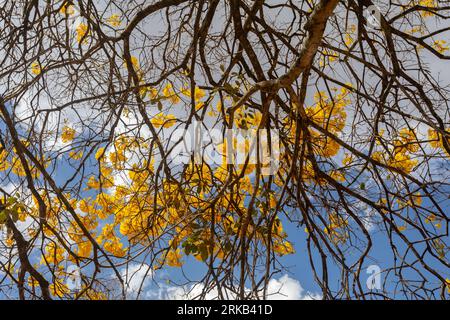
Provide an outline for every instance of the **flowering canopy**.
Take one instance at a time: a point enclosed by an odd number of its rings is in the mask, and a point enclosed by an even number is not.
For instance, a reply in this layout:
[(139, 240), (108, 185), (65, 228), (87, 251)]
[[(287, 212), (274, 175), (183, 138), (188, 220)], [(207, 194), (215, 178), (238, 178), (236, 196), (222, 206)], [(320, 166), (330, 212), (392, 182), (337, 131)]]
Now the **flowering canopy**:
[[(443, 298), (450, 293), (448, 231), (450, 134), (448, 77), (441, 80), (438, 69), (450, 58), (448, 29), (442, 23), (450, 15), (448, 0), (370, 1), (307, 0), (303, 1), (172, 0), (162, 1), (14, 1), (4, 0), (0, 15), (2, 23), (0, 81), (0, 252), (0, 282), (7, 298), (36, 299), (104, 299), (127, 298), (128, 265), (139, 263), (148, 266), (147, 278), (160, 270), (182, 269), (188, 263), (205, 265), (201, 298), (214, 288), (221, 295), (230, 291), (241, 299), (266, 297), (270, 278), (285, 268), (287, 256), (309, 271), (325, 299), (340, 298), (364, 299), (386, 297)], [(247, 153), (251, 147), (233, 140), (211, 144), (221, 161), (210, 163), (202, 156), (188, 155), (188, 162), (181, 165), (170, 155), (184, 139), (171, 139), (175, 129), (188, 129), (195, 120), (210, 129), (261, 130), (279, 135), (279, 167), (273, 175), (263, 174), (263, 162), (230, 164), (225, 157), (231, 148)], [(362, 284), (363, 269), (382, 251), (384, 286), (374, 293)], [(370, 25), (364, 11), (372, 5), (380, 5), (379, 26)], [(67, 283), (71, 264), (80, 270), (81, 284), (75, 291)], [(272, 144), (264, 152), (274, 153)]]

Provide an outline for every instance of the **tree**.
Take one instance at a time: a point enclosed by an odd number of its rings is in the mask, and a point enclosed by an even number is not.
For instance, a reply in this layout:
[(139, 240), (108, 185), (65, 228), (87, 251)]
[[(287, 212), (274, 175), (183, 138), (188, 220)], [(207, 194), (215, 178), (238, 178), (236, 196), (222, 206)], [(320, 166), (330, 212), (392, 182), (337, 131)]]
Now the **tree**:
[[(285, 268), (285, 255), (290, 255), (311, 271), (324, 299), (373, 299), (386, 298), (443, 299), (450, 293), (448, 234), (450, 132), (449, 127), (449, 78), (439, 73), (449, 58), (449, 1), (429, 0), (396, 1), (312, 0), (299, 1), (177, 0), (134, 1), (1, 1), (0, 191), (3, 199), (0, 206), (1, 243), (0, 280), (3, 297), (26, 299), (125, 299), (132, 265), (141, 264), (145, 270), (135, 298), (140, 297), (144, 283), (156, 270), (181, 268), (191, 256), (204, 268), (199, 299), (214, 291), (217, 298), (266, 299), (270, 279)], [(194, 127), (220, 133), (221, 142), (210, 141), (192, 154), (177, 154), (186, 141), (184, 133)], [(365, 269), (381, 249), (384, 256), (382, 289), (370, 290), (364, 285)], [(227, 136), (228, 129), (266, 133), (251, 144)], [(77, 266), (81, 282), (76, 291), (67, 286), (68, 266)], [(228, 156), (236, 150), (247, 155), (241, 163), (233, 163)], [(257, 154), (269, 155), (270, 163), (249, 156), (256, 144)], [(220, 161), (209, 161), (207, 155), (212, 149)], [(277, 170), (269, 173), (277, 155)]]

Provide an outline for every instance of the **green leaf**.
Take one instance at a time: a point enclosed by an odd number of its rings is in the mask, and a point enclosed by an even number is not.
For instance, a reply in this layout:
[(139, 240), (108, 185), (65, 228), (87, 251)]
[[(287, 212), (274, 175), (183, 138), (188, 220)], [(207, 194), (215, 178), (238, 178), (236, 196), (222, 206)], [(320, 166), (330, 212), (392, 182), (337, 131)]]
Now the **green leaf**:
[(231, 251), (233, 247), (230, 241), (227, 240), (224, 245), (224, 249), (226, 253), (227, 252)]
[(19, 215), (17, 210), (12, 210), (10, 213), (11, 219), (12, 217), (13, 222), (17, 222), (19, 218)]
[(207, 260), (208, 256), (209, 256), (207, 247), (203, 245), (203, 246), (200, 247), (200, 253), (202, 261), (205, 262)]
[(1, 212), (0, 210), (0, 224), (4, 224), (6, 222), (7, 216), (6, 210), (2, 210)]

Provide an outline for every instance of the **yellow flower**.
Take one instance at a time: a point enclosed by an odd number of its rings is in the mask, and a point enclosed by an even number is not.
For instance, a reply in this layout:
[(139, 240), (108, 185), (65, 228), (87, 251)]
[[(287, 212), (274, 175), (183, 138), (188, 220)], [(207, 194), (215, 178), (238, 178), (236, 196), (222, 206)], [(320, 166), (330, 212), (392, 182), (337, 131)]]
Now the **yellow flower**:
[(147, 91), (149, 94), (150, 99), (155, 99), (157, 98), (159, 93), (158, 90), (152, 87), (151, 88), (147, 88)]
[(106, 219), (109, 215), (113, 213), (115, 209), (115, 206), (114, 197), (105, 193), (100, 193), (97, 197), (95, 201), (95, 203), (101, 207), (103, 208), (98, 213), (98, 214), (101, 219)]
[(93, 176), (90, 176), (87, 183), (87, 187), (90, 189), (98, 189), (100, 188), (100, 184), (98, 180)]
[(396, 152), (393, 157), (389, 160), (388, 164), (393, 167), (402, 171), (408, 174), (411, 172), (418, 163), (419, 162), (417, 160), (413, 160), (412, 161), (410, 156), (406, 154), (407, 153), (403, 151), (401, 152)]
[(112, 224), (106, 224), (103, 228), (101, 233), (96, 239), (98, 243), (103, 244), (104, 249), (109, 252), (118, 257), (123, 257), (126, 253), (126, 249), (123, 248), (123, 245), (119, 238), (116, 235), (114, 229), (114, 225)]
[(120, 26), (122, 22), (121, 21), (121, 17), (119, 15), (115, 14), (114, 14), (111, 16), (105, 21), (109, 22), (107, 23), (114, 27), (118, 27)]
[(421, 205), (423, 200), (421, 195), (419, 191), (418, 193), (412, 195), (411, 197), (412, 201), (410, 200), (408, 200), (407, 204), (410, 206), (419, 206)]
[(352, 154), (348, 153), (345, 153), (344, 160), (343, 158), (342, 163), (345, 167), (346, 166), (352, 163), (353, 162), (353, 158)]
[(133, 66), (135, 69), (139, 69), (140, 65), (139, 60), (136, 56), (131, 56), (131, 62)]
[(356, 25), (350, 25), (345, 35), (344, 40), (346, 46), (349, 47), (354, 43), (354, 37), (353, 39), (356, 29)]
[(327, 65), (331, 62), (335, 61), (339, 57), (338, 53), (334, 51), (329, 49), (325, 49), (322, 53), (320, 57), (319, 64), (320, 67), (323, 67)]
[[(205, 91), (197, 87), (195, 87), (194, 92), (194, 100), (197, 102), (204, 97), (205, 97), (206, 94)], [(182, 92), (183, 94), (190, 98), (191, 96), (191, 89), (187, 88), (185, 89), (183, 89)]]
[(33, 74), (37, 75), (41, 74), (42, 70), (40, 64), (36, 61), (34, 62), (33, 62), (31, 66), (31, 70)]
[(430, 141), (430, 145), (434, 148), (438, 148), (441, 146), (440, 142), (441, 140), (439, 134), (436, 130), (430, 128), (428, 131), (428, 137)]
[(113, 254), (114, 256), (119, 257), (124, 257), (126, 254), (127, 249), (125, 248), (123, 248), (123, 244), (117, 237), (112, 240), (105, 242), (104, 246), (105, 250)]
[(173, 104), (176, 104), (180, 102), (180, 98), (179, 97), (175, 92), (172, 86), (169, 82), (163, 90), (163, 95), (164, 97), (169, 99)]
[(82, 257), (87, 258), (91, 255), (92, 249), (92, 243), (89, 241), (84, 241), (79, 243), (78, 244), (78, 250), (77, 252), (78, 256)]
[(52, 284), (50, 284), (49, 288), (52, 295), (54, 296), (61, 297), (69, 293), (70, 291), (66, 284), (58, 280), (57, 280)]
[(161, 113), (151, 119), (151, 122), (155, 128), (161, 128), (159, 127), (169, 128), (176, 124), (176, 118), (174, 115), (170, 114), (166, 115)]
[(37, 288), (39, 286), (39, 282), (31, 276), (29, 276), (27, 282), (28, 286), (29, 286), (33, 288)]
[(340, 149), (340, 145), (334, 140), (329, 138), (324, 138), (326, 139), (321, 139), (319, 145), (321, 148), (320, 153), (325, 157), (329, 158), (337, 155)]
[(77, 42), (80, 43), (83, 41), (83, 43), (86, 43), (87, 41), (86, 37), (87, 37), (88, 30), (88, 26), (85, 24), (81, 23), (81, 25), (80, 23), (76, 29), (77, 37)]
[(76, 131), (73, 129), (67, 126), (64, 126), (62, 130), (61, 138), (63, 143), (67, 143), (73, 141), (75, 137)]
[(95, 159), (100, 161), (101, 157), (102, 159), (105, 153), (105, 148), (101, 147), (103, 148), (99, 148), (96, 153), (95, 155)]
[(5, 171), (9, 169), (10, 165), (11, 164), (7, 161), (7, 157), (8, 155), (6, 151), (7, 150), (4, 150), (0, 151), (0, 171)]
[[(340, 92), (334, 97), (330, 98), (325, 92), (321, 91), (314, 94), (315, 105), (307, 108), (305, 110), (308, 117), (323, 128), (333, 133), (341, 132), (344, 128), (346, 123), (347, 115), (346, 111), (344, 109), (351, 104), (350, 94), (349, 90), (345, 88), (341, 88)], [(336, 87), (333, 91), (337, 91)]]
[[(438, 5), (436, 1), (437, 0), (417, 0), (415, 1), (411, 1), (411, 6), (414, 5), (419, 5), (425, 7), (432, 8), (437, 6)], [(426, 10), (420, 12), (420, 13), (422, 17), (429, 17), (434, 15), (434, 12), (430, 11), (424, 11)]]
[(92, 207), (89, 203), (89, 201), (85, 199), (83, 199), (79, 202), (78, 206), (81, 211), (85, 213), (89, 213), (91, 211)]
[(75, 12), (74, 6), (68, 2), (65, 2), (63, 6), (61, 7), (60, 12), (61, 14), (65, 15), (69, 15), (69, 16), (74, 14)]
[(417, 152), (419, 149), (419, 144), (418, 144), (416, 135), (414, 131), (415, 130), (411, 130), (408, 128), (403, 128), (399, 130), (399, 134), (401, 141), (394, 141), (394, 146), (395, 144), (396, 148), (401, 150), (405, 149), (410, 152)]
[(44, 255), (41, 260), (40, 264), (53, 264), (57, 265), (58, 264), (62, 261), (64, 260), (64, 256), (65, 252), (63, 248), (59, 247), (56, 243), (52, 242), (49, 242), (46, 246)]
[(12, 160), (12, 172), (17, 175), (20, 176), (26, 176), (26, 174), (25, 169), (24, 169), (20, 160), (18, 157), (14, 157)]
[(287, 255), (295, 253), (295, 251), (292, 245), (289, 241), (286, 241), (282, 243), (278, 243), (274, 244), (274, 250), (279, 256)]
[(83, 156), (83, 152), (81, 151), (78, 152), (72, 151), (69, 153), (69, 157), (74, 160), (80, 160)]
[(256, 111), (252, 109), (250, 109), (246, 106), (237, 109), (234, 116), (234, 121), (237, 127), (245, 129), (251, 128), (251, 127), (255, 128), (259, 127), (262, 118), (262, 114), (258, 111)]
[[(435, 130), (431, 128), (428, 131), (428, 138), (430, 141), (430, 145), (434, 148), (440, 148), (444, 150), (450, 158), (450, 154), (447, 153), (444, 147), (444, 137), (440, 133)], [(449, 144), (450, 144), (450, 138), (447, 137), (446, 139)], [(445, 131), (448, 132), (448, 129)]]
[(85, 299), (96, 301), (99, 300), (107, 300), (108, 298), (106, 294), (102, 292), (96, 291), (94, 289), (90, 288), (82, 288), (81, 292), (83, 293), (81, 297)]
[(109, 159), (115, 169), (119, 170), (123, 170), (123, 162), (126, 161), (127, 158), (126, 158), (124, 150), (119, 150), (116, 152), (111, 152), (109, 155)]
[(441, 222), (442, 219), (434, 214), (430, 214), (425, 220), (425, 223), (428, 224), (434, 224), (435, 227), (439, 229), (442, 227)]
[(450, 49), (448, 45), (446, 45), (446, 41), (442, 40), (436, 40), (432, 45), (433, 48), (440, 53), (443, 54)]
[(178, 250), (170, 250), (167, 254), (166, 259), (166, 263), (168, 266), (175, 267), (181, 267), (182, 265), (180, 249), (176, 249)]
[(337, 181), (338, 182), (344, 182), (346, 181), (345, 176), (342, 172), (337, 170), (333, 170), (330, 174), (330, 177)]

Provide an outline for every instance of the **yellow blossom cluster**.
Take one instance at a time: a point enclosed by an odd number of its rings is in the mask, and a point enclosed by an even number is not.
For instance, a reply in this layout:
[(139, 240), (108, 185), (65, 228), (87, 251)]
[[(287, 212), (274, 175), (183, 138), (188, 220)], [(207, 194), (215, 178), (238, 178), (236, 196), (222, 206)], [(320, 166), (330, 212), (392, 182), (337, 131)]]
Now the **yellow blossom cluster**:
[(403, 128), (398, 131), (398, 136), (393, 142), (393, 147), (390, 153), (388, 153), (381, 151), (377, 151), (372, 153), (372, 158), (377, 161), (384, 164), (408, 174), (418, 165), (418, 160), (414, 159), (415, 153), (419, 150), (420, 146), (420, 141), (418, 140), (416, 132), (412, 129), (408, 128)]
[(435, 130), (430, 128), (428, 131), (428, 138), (430, 141), (430, 145), (434, 148), (444, 150), (448, 157), (450, 157), (450, 153), (449, 155), (444, 147), (444, 139), (448, 140), (447, 141), (447, 145), (449, 145), (450, 147), (450, 136), (447, 136), (445, 139), (442, 134)]

